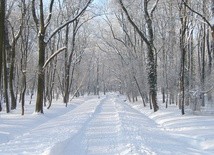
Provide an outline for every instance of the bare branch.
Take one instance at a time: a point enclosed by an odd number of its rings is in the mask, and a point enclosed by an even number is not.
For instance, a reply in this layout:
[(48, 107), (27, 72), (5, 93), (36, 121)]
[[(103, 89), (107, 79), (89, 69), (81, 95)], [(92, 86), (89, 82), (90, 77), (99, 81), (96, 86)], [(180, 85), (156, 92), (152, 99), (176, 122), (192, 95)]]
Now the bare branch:
[(22, 16), (21, 19), (21, 23), (19, 27), (19, 31), (17, 33), (14, 37), (12, 42), (14, 43), (17, 42), (17, 41), (19, 38), (21, 34), (23, 28), (24, 22), (24, 18), (26, 14), (27, 9), (26, 6), (25, 2), (26, 1), (22, 0), (22, 2), (21, 2), (23, 6)]
[(159, 0), (156, 0), (155, 5), (154, 3), (152, 10), (151, 8), (150, 17), (153, 17), (153, 14), (156, 8), (157, 8), (157, 3), (158, 5)]
[(76, 32), (80, 29), (82, 25), (83, 25), (89, 21), (97, 17), (96, 15), (94, 16), (93, 16), (89, 18), (84, 21), (76, 28)]
[(123, 40), (116, 37), (114, 32), (113, 27), (108, 17), (106, 15), (106, 19), (108, 20), (103, 19), (106, 21), (110, 28), (113, 38), (118, 41), (125, 45), (126, 45), (124, 41)]
[(85, 6), (80, 12), (78, 15), (77, 15), (72, 19), (66, 22), (54, 30), (47, 40), (46, 43), (48, 43), (55, 34), (69, 24), (73, 22), (79, 18), (86, 10), (88, 6), (89, 6), (92, 1), (93, 0), (89, 0), (87, 4)]
[(35, 0), (32, 0), (32, 13), (34, 21), (36, 24), (38, 30), (38, 26), (39, 22), (38, 18), (36, 14), (35, 4)]
[(5, 15), (5, 19), (9, 19), (10, 16), (12, 12), (15, 2), (16, 1), (11, 1), (13, 2), (10, 2), (9, 6), (6, 1), (7, 9), (7, 13)]
[(201, 93), (206, 94), (212, 91), (214, 87), (212, 86), (209, 90), (201, 91)]
[(61, 52), (66, 49), (68, 48), (65, 47), (63, 47), (61, 48), (50, 56), (50, 58), (48, 58), (48, 59), (45, 63), (42, 68), (45, 69), (45, 68), (52, 59)]
[(129, 14), (122, 1), (123, 0), (119, 0), (119, 2), (128, 19), (131, 24), (136, 30), (137, 32), (147, 45), (150, 45), (150, 43), (143, 33), (134, 22), (131, 18)]
[(51, 0), (50, 6), (49, 9), (49, 13), (45, 21), (46, 25), (45, 23), (45, 29), (46, 29), (50, 22), (52, 16), (52, 12), (54, 1), (55, 0)]
[(199, 16), (208, 24), (210, 28), (214, 28), (213, 27), (209, 21), (204, 17), (206, 16), (204, 16), (198, 12), (194, 10), (183, 0), (182, 0), (183, 4), (191, 11)]

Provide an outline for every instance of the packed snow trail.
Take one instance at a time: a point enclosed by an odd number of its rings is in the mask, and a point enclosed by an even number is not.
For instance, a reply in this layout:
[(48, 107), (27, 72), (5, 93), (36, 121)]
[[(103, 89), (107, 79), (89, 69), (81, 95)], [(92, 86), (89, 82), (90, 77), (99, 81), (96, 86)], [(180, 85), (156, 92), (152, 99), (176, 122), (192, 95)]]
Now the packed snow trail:
[(156, 155), (176, 154), (180, 155), (187, 154), (189, 155), (194, 154), (209, 154), (205, 151), (201, 151), (192, 145), (175, 137), (160, 129), (156, 123), (138, 111), (134, 109), (129, 105), (119, 96), (114, 94), (111, 94), (106, 96), (102, 96), (100, 99), (94, 98), (87, 100), (77, 107), (62, 115), (40, 125), (32, 129), (28, 132), (16, 137), (13, 139), (0, 145), (0, 154), (5, 155), (23, 154), (36, 155), (40, 154), (45, 155), (115, 155), (113, 154), (122, 155)]

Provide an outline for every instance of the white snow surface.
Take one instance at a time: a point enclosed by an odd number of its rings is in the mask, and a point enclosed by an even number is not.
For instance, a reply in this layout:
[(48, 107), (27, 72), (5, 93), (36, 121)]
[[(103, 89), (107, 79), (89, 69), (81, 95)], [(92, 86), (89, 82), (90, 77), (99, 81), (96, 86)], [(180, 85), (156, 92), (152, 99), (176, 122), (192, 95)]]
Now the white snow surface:
[(173, 155), (210, 155), (214, 154), (214, 116), (199, 116), (191, 114), (181, 115), (179, 110), (172, 105), (168, 109), (162, 108), (157, 112), (152, 112), (149, 107), (143, 108), (141, 101), (134, 104), (126, 102), (125, 97), (114, 93), (99, 97), (95, 96), (85, 96), (72, 100), (66, 109), (63, 103), (54, 102), (50, 110), (44, 109), (46, 114), (42, 115), (33, 113), (34, 105), (26, 105), (26, 114), (23, 116), (20, 115), (20, 108), (9, 114), (2, 112), (0, 114), (0, 155)]

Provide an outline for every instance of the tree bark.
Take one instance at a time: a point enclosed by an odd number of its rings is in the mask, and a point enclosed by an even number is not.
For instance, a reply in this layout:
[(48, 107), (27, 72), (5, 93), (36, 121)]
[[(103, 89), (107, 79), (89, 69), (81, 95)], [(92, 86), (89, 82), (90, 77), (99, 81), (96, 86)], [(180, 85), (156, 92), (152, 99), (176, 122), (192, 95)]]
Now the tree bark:
[(9, 113), (10, 111), (10, 107), (8, 93), (8, 75), (9, 77), (7, 65), (6, 54), (6, 50), (4, 50), (3, 55), (3, 60), (4, 74), (4, 96), (6, 104), (6, 112)]
[(11, 103), (11, 110), (16, 109), (17, 104), (16, 102), (16, 98), (15, 96), (13, 83), (14, 79), (14, 71), (15, 57), (15, 45), (16, 44), (12, 45), (11, 52), (12, 50), (12, 55), (10, 68), (9, 79), (9, 87), (10, 91)]
[[(45, 84), (45, 77), (43, 68), (45, 61), (45, 51), (46, 45), (44, 41), (45, 31), (44, 15), (43, 10), (43, 0), (40, 0), (39, 7), (40, 14), (39, 25), (37, 25), (39, 30), (38, 34), (38, 38), (39, 54), (38, 67), (37, 88), (37, 92), (36, 105), (35, 112), (42, 113), (43, 113), (43, 100)], [(34, 19), (35, 21), (38, 19)]]
[(5, 0), (1, 0), (0, 3), (0, 82), (1, 84), (2, 73), (2, 69), (3, 69), (2, 67), (3, 61), (4, 45), (4, 31), (5, 23), (4, 25), (5, 21)]
[(45, 35), (41, 33), (39, 37), (39, 61), (38, 68), (37, 89), (36, 107), (35, 111), (38, 112), (43, 113), (43, 101), (44, 89), (45, 81), (44, 77), (45, 77), (43, 69), (43, 67), (45, 60), (45, 46), (46, 46), (44, 42), (44, 36), (42, 35)]
[(21, 115), (24, 115), (24, 111), (25, 99), (26, 85), (26, 72), (22, 72), (23, 76), (22, 74), (22, 92), (21, 97), (22, 95), (21, 107), (22, 111)]
[[(68, 48), (69, 34), (69, 25), (67, 25), (66, 28), (65, 43), (65, 45), (67, 48), (65, 52), (64, 58), (65, 60), (64, 59), (65, 63), (64, 66), (65, 70), (64, 77), (65, 75), (64, 80), (64, 92), (63, 101), (66, 105), (67, 108), (67, 104), (69, 100), (70, 89), (69, 91), (70, 86), (69, 88), (70, 82), (70, 64), (71, 64), (68, 59), (68, 50), (69, 52)], [(73, 55), (73, 48), (75, 47), (72, 47), (72, 56), (69, 57), (72, 57)], [(73, 35), (73, 39), (74, 41), (74, 37)]]
[[(1, 0), (0, 3), (0, 87), (2, 83), (1, 80), (2, 82), (2, 74), (3, 74), (2, 72), (3, 68), (2, 66), (3, 62), (4, 46), (4, 30), (5, 24), (4, 26), (5, 22), (5, 0)], [(2, 110), (2, 106), (0, 102), (0, 111)]]
[[(185, 64), (186, 48), (186, 41), (185, 36), (186, 38), (187, 24), (186, 7), (184, 4), (182, 4), (178, 7), (180, 7), (180, 19), (181, 23), (180, 36), (180, 47), (181, 55), (180, 72), (179, 88), (180, 90), (179, 103), (179, 107), (181, 110), (182, 115), (184, 115), (185, 114), (184, 109), (185, 93), (185, 81), (184, 83), (185, 75)], [(185, 0), (185, 3), (187, 3), (187, 0)]]

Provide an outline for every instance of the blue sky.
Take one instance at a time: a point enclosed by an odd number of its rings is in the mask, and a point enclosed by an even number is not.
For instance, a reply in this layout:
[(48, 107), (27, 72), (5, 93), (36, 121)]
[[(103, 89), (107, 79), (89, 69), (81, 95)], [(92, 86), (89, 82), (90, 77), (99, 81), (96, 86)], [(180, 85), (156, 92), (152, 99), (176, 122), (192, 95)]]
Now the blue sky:
[(94, 0), (94, 2), (100, 4), (98, 3), (102, 3), (106, 1), (107, 0)]

